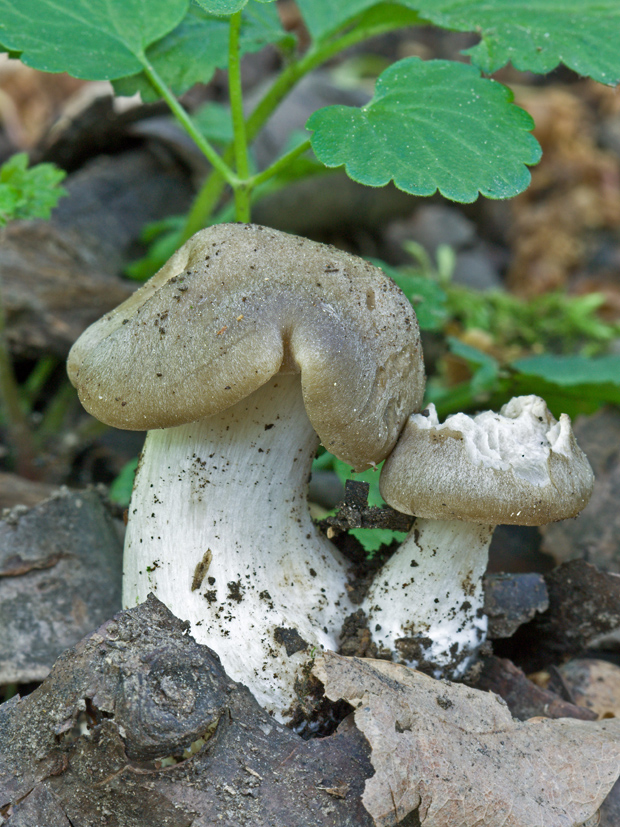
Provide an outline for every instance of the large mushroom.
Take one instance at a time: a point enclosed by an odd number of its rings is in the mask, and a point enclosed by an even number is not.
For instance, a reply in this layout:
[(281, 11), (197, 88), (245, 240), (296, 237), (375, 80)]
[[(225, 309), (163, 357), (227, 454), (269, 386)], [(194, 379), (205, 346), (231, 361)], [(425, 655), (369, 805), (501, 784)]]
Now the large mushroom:
[(575, 441), (568, 415), (562, 414), (558, 423), (540, 397), (528, 396), (513, 398), (498, 414), (489, 410), (472, 417), (461, 413), (450, 416), (440, 425), (434, 405), (409, 418), (396, 447), (382, 468), (380, 490), (387, 503), (401, 512), (417, 516), (407, 538), (376, 576), (363, 603), (372, 636), (381, 653), (408, 665), (427, 669), (436, 677), (461, 678), (486, 635), (487, 621), (483, 611), (482, 578), (485, 572), (492, 533), (497, 524), (540, 525), (574, 516), (587, 504), (593, 487), (593, 474), (587, 459)]
[(425, 384), (416, 316), (401, 291), (374, 266), (337, 249), (255, 225), (219, 225), (197, 233), (132, 297), (86, 330), (71, 350), (67, 370), (85, 408), (100, 420), (119, 428), (148, 430), (131, 501), (125, 549), (123, 597), (125, 607), (144, 601), (151, 590), (178, 616), (189, 621), (195, 638), (215, 649), (231, 677), (247, 684), (264, 707), (286, 720), (296, 699), (295, 681), (312, 647), (336, 649), (343, 618), (353, 610), (346, 593), (347, 564), (331, 544), (316, 531), (307, 509), (306, 488), (319, 439), (333, 453), (359, 470), (380, 462), (392, 449), (408, 414), (419, 409)]

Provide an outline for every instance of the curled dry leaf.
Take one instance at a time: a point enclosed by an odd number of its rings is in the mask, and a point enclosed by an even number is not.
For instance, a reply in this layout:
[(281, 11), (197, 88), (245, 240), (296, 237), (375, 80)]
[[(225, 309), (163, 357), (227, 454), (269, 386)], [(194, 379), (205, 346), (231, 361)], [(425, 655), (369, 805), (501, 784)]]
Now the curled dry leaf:
[(497, 696), (457, 684), (437, 680), (392, 662), (345, 658), (326, 651), (317, 659), (314, 670), (330, 699), (345, 699), (355, 707), (355, 722), (371, 745), (375, 775), (367, 781), (362, 801), (378, 827), (392, 827), (417, 808), (421, 827), (574, 827), (596, 823), (596, 812), (620, 774), (620, 720), (590, 721), (535, 718), (525, 722), (514, 721), (506, 705)]

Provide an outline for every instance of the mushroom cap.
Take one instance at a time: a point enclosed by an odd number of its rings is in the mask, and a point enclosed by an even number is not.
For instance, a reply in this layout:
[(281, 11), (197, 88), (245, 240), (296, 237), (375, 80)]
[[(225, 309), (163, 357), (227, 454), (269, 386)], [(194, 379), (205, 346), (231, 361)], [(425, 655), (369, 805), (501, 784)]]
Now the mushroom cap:
[(379, 269), (357, 257), (334, 248), (257, 225), (227, 224), (201, 230), (176, 252), (163, 268), (121, 305), (88, 328), (76, 342), (69, 355), (67, 370), (85, 408), (99, 420), (118, 428), (142, 430), (172, 427), (219, 413), (252, 393), (278, 372), (300, 372), (306, 412), (321, 441), (334, 454), (360, 469), (382, 460), (393, 447), (407, 416), (421, 406), (425, 380), (418, 326), (413, 309), (401, 291)]
[(487, 411), (472, 417), (461, 413), (450, 416), (440, 425), (433, 404), (425, 413), (410, 416), (394, 450), (384, 464), (380, 481), (381, 496), (393, 507), (405, 513), (436, 520), (460, 520), (489, 524), (541, 525), (575, 516), (587, 504), (592, 491), (594, 476), (586, 456), (577, 445), (568, 415), (562, 414), (558, 423), (549, 411), (544, 400), (535, 396), (515, 397), (497, 413)]

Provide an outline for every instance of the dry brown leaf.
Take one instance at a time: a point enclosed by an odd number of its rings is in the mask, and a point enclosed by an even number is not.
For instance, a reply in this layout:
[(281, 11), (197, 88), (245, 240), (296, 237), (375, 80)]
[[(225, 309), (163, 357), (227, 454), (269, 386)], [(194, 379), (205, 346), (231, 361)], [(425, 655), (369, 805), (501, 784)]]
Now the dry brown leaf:
[(595, 824), (597, 810), (620, 774), (620, 719), (589, 722), (570, 719), (531, 719), (525, 723), (513, 720), (504, 702), (496, 696), (458, 684), (433, 679), (411, 669), (384, 661), (346, 658), (327, 651), (318, 658), (313, 670), (331, 700), (345, 699), (355, 708), (355, 722), (371, 744), (375, 775), (366, 782), (363, 803), (378, 827), (393, 827), (417, 807), (421, 827), (579, 827), (585, 823)]
[(616, 664), (597, 659), (584, 659), (571, 660), (561, 666), (559, 671), (565, 683), (568, 687), (576, 704), (586, 707), (596, 713), (600, 719), (609, 718), (620, 718), (620, 667)]

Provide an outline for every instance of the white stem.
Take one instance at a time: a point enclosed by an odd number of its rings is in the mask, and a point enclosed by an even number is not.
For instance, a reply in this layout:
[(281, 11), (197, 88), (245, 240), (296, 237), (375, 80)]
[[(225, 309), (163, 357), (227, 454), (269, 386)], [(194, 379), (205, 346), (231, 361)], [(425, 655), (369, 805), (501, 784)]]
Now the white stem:
[[(127, 608), (145, 600), (151, 590), (180, 618), (190, 621), (193, 637), (217, 651), (229, 676), (247, 685), (261, 704), (282, 720), (287, 718), (287, 708), (296, 702), (295, 679), (303, 679), (300, 667), (307, 661), (313, 647), (336, 650), (343, 620), (353, 609), (346, 594), (347, 565), (332, 544), (318, 533), (310, 517), (305, 493), (318, 440), (305, 412), (299, 375), (279, 374), (252, 395), (222, 413), (185, 426), (149, 432), (142, 455), (130, 506), (125, 552), (123, 602)], [(293, 651), (307, 642), (307, 651)]]
[(390, 654), (394, 660), (429, 671), (436, 677), (458, 678), (466, 672), (476, 651), (486, 636), (487, 620), (483, 613), (482, 578), (486, 570), (489, 546), (494, 527), (461, 521), (442, 521), (417, 518), (410, 532), (397, 551), (376, 575), (362, 606), (367, 615), (371, 634), (382, 654)]

